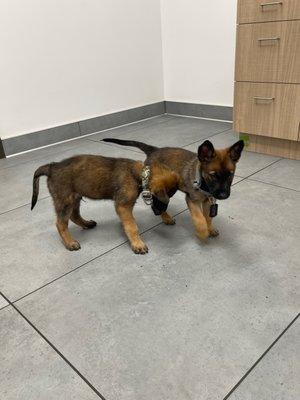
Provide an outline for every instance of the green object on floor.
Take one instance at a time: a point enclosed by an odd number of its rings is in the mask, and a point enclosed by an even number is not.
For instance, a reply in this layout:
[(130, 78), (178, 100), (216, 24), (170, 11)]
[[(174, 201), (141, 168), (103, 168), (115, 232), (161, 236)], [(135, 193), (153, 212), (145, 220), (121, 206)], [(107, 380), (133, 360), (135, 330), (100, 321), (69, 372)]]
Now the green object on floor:
[(250, 140), (249, 135), (245, 134), (241, 134), (240, 136), (240, 140), (243, 140), (245, 147), (248, 147), (250, 144)]

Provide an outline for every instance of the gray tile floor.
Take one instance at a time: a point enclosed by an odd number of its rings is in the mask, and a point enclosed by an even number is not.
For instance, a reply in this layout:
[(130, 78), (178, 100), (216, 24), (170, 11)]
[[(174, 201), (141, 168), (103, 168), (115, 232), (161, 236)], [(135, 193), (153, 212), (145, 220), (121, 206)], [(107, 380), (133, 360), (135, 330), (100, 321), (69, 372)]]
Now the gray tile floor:
[(89, 153), (144, 159), (144, 155), (136, 149), (101, 143), (103, 136), (137, 139), (158, 145), (181, 146), (193, 151), (207, 137), (218, 147), (229, 145), (237, 139), (228, 123), (166, 115), (11, 158), (0, 162), (0, 234), (1, 238), (0, 299), (0, 400), (79, 400), (103, 398), (107, 400), (195, 400), (233, 399), (238, 400), (297, 400), (300, 396), (299, 333), (299, 288), (300, 162), (245, 152), (239, 165), (231, 198), (220, 204), (220, 213), (215, 222), (221, 232), (220, 236), (206, 244), (198, 243), (181, 193), (175, 195), (170, 208), (178, 223), (174, 226), (165, 226), (139, 201), (135, 210), (136, 219), (150, 250), (149, 255), (137, 256), (131, 252), (111, 202), (87, 202), (83, 204), (83, 214), (100, 222), (95, 230), (83, 231), (72, 225), (73, 235), (82, 243), (80, 252), (68, 252), (62, 247), (56, 232), (51, 200), (43, 182), (39, 201), (33, 213), (29, 208), (32, 174), (39, 164), (81, 153)]

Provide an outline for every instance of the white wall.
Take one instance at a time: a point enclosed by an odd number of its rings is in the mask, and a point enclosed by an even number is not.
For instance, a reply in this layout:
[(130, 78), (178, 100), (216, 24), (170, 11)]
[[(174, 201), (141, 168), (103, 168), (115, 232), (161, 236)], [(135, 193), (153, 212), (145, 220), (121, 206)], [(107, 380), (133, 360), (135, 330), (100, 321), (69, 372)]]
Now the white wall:
[(163, 100), (162, 52), (161, 41), (160, 0), (0, 0), (0, 137), (6, 138), (91, 117)]
[(236, 16), (236, 0), (161, 0), (162, 12), (163, 57), (164, 65), (164, 82), (165, 100), (232, 106), (233, 102), (234, 61)]

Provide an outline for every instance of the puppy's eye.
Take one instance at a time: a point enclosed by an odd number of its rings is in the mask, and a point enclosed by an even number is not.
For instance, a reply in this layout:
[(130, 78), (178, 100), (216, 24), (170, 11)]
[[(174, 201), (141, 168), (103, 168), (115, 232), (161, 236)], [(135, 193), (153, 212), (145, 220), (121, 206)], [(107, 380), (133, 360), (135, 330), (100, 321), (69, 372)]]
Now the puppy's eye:
[(234, 173), (234, 171), (230, 171), (230, 174), (233, 175)]

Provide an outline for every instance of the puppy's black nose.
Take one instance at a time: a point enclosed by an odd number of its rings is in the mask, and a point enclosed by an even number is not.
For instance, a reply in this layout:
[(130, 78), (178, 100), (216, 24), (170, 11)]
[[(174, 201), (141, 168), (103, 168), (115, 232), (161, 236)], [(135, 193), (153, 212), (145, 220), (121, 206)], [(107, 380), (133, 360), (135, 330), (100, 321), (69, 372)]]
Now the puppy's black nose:
[(230, 192), (222, 192), (218, 193), (215, 197), (216, 197), (216, 199), (222, 200), (226, 199), (230, 196)]

